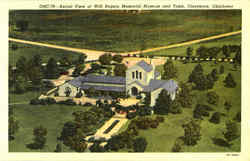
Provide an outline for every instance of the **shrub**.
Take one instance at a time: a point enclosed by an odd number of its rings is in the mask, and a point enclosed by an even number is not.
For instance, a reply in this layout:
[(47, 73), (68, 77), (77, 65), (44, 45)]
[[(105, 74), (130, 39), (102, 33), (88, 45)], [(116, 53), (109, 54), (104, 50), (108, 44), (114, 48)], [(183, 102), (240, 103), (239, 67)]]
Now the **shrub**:
[(92, 106), (92, 104), (88, 102), (87, 102), (82, 106)]
[(156, 119), (158, 122), (164, 122), (165, 118), (164, 120), (164, 117), (160, 116), (157, 116)]
[(159, 124), (157, 120), (155, 120), (151, 122), (150, 125), (151, 128), (157, 128)]
[(207, 102), (210, 104), (217, 105), (219, 101), (219, 96), (214, 92), (208, 92), (207, 95)]
[(136, 117), (136, 112), (129, 112), (127, 115), (128, 120), (129, 119), (132, 119)]
[(197, 104), (195, 110), (193, 112), (193, 117), (199, 119), (204, 119), (201, 117), (205, 116), (208, 117), (209, 116), (209, 112), (208, 111), (214, 110), (209, 106), (205, 105)]
[(38, 105), (42, 102), (37, 98), (33, 98), (35, 99), (31, 99), (30, 102), (31, 105)]
[(209, 121), (213, 123), (218, 124), (220, 123), (220, 119), (221, 115), (219, 112), (215, 112), (212, 116)]
[(145, 138), (140, 137), (140, 138), (135, 139), (133, 146), (134, 151), (137, 152), (144, 152), (145, 151), (147, 146), (147, 142)]
[(237, 113), (234, 119), (235, 120), (239, 122), (241, 122), (241, 112), (240, 111), (238, 112)]
[(182, 139), (178, 138), (177, 138), (173, 147), (172, 148), (172, 152), (181, 152), (182, 150), (182, 146), (184, 145), (184, 141)]

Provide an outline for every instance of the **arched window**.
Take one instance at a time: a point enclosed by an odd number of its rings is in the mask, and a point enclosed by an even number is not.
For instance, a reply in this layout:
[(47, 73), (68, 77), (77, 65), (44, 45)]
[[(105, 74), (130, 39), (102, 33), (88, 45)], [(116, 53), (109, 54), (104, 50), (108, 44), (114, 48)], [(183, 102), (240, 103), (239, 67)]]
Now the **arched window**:
[(139, 77), (141, 81), (142, 78), (142, 72), (139, 72)]
[(136, 79), (138, 79), (138, 71), (136, 71)]
[(135, 77), (135, 72), (132, 72), (132, 79), (136, 78)]

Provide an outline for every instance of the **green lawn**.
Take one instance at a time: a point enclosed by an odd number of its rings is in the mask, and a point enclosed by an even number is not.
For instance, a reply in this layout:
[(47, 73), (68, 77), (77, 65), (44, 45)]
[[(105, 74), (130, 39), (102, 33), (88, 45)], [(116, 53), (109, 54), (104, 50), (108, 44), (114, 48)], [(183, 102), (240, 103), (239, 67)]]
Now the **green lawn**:
[[(150, 55), (160, 56), (169, 55), (182, 56), (186, 56), (186, 50), (188, 47), (192, 47), (193, 49), (193, 56), (195, 56), (195, 52), (200, 46), (204, 46), (208, 48), (213, 47), (221, 47), (224, 45), (240, 45), (241, 43), (241, 34), (237, 35), (236, 35), (219, 39), (215, 40), (208, 41), (200, 43), (189, 45), (182, 47), (168, 49), (152, 52), (143, 54), (147, 56)], [(218, 57), (224, 57), (224, 54), (223, 56), (221, 51), (218, 55)], [(233, 55), (235, 54), (231, 54), (231, 58)]]
[[(34, 55), (40, 55), (43, 63), (47, 63), (50, 58), (53, 57), (58, 60), (63, 57), (66, 56), (73, 60), (77, 59), (81, 53), (72, 52), (63, 50), (50, 48), (46, 47), (42, 47), (30, 45), (22, 44), (21, 43), (9, 42), (9, 64), (11, 65), (15, 65), (16, 61), (22, 56), (26, 57), (27, 60), (31, 59)], [(14, 50), (10, 47), (14, 44), (18, 46), (18, 50)]]
[[(107, 51), (115, 51), (119, 52), (139, 50), (143, 48), (148, 48), (157, 47), (200, 38), (239, 30), (241, 29), (241, 10), (153, 10), (145, 13), (137, 14), (127, 14), (121, 11), (101, 10), (17, 10), (11, 10), (9, 13), (9, 36), (16, 38), (35, 41), (43, 42), (80, 48), (95, 49)], [(20, 20), (27, 20), (29, 23), (28, 30), (24, 32), (17, 31), (15, 28), (15, 23)]]
[[(240, 152), (240, 137), (232, 142), (234, 144), (229, 148), (221, 147), (213, 144), (212, 138), (223, 138), (222, 132), (225, 128), (225, 122), (229, 119), (233, 119), (238, 111), (240, 111), (241, 107), (241, 73), (239, 68), (237, 71), (231, 70), (233, 69), (232, 64), (227, 63), (223, 63), (225, 69), (225, 73), (220, 75), (218, 80), (215, 84), (213, 89), (208, 91), (214, 91), (220, 96), (218, 105), (209, 105), (215, 109), (215, 111), (209, 113), (211, 117), (213, 112), (218, 111), (226, 114), (226, 116), (222, 118), (221, 123), (217, 125), (213, 124), (208, 121), (210, 117), (205, 119), (201, 122), (202, 131), (201, 129), (202, 138), (197, 145), (193, 146), (184, 146), (184, 152), (224, 152), (228, 151)], [(165, 122), (159, 125), (158, 129), (140, 130), (139, 136), (145, 137), (148, 141), (147, 152), (171, 152), (171, 149), (176, 139), (177, 138), (184, 135), (184, 131), (182, 127), (181, 127), (183, 123), (193, 116), (192, 112), (194, 108), (197, 103), (204, 104), (208, 104), (206, 95), (207, 91), (199, 91), (193, 91), (194, 97), (194, 101), (193, 105), (191, 109), (184, 109), (183, 113), (175, 115), (171, 114), (165, 116)], [(182, 64), (182, 62), (174, 61), (175, 66), (179, 69), (178, 72), (178, 81), (186, 81), (189, 75), (193, 68), (197, 63)], [(223, 81), (229, 72), (232, 74), (237, 84), (236, 88), (228, 88), (224, 87)], [(220, 69), (219, 68), (220, 63), (216, 66), (209, 62), (205, 63), (202, 63), (203, 68), (205, 73), (210, 72), (214, 68)], [(224, 108), (224, 104), (225, 100), (230, 100), (232, 103), (232, 107), (228, 114)], [(240, 130), (240, 123), (237, 124)], [(158, 66), (158, 70), (162, 69)]]
[[(72, 113), (75, 111), (85, 111), (90, 109), (91, 107), (76, 106), (56, 105), (58, 104), (45, 106), (41, 105), (31, 105), (25, 104), (27, 105), (17, 105), (13, 106), (14, 115), (18, 121), (20, 127), (18, 131), (15, 135), (15, 139), (9, 142), (9, 152), (37, 152), (41, 151), (46, 152), (54, 152), (57, 142), (57, 137), (59, 137), (64, 124), (68, 121), (72, 121), (73, 119)], [(33, 143), (33, 129), (40, 125), (46, 127), (48, 132), (47, 137), (47, 142), (45, 148), (41, 150), (32, 150), (26, 147), (26, 144)], [(71, 151), (67, 146), (63, 146), (64, 151)]]

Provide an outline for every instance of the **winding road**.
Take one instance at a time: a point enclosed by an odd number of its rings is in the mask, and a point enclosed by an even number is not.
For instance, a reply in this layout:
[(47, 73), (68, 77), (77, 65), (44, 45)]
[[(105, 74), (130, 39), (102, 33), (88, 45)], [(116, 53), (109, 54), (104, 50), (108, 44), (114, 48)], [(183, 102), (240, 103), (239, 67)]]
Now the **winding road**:
[[(48, 44), (44, 43), (30, 41), (17, 39), (13, 38), (9, 38), (9, 42), (10, 41), (27, 44), (40, 46), (52, 48), (65, 50), (74, 52), (83, 53), (87, 55), (87, 61), (97, 60), (100, 56), (108, 52), (102, 51), (86, 49), (83, 49), (68, 47), (57, 45)], [(145, 53), (158, 51), (160, 50), (173, 48), (185, 46), (193, 44), (211, 40), (222, 38), (239, 34), (241, 34), (242, 31), (240, 29), (239, 31), (229, 32), (231, 33), (226, 33), (208, 37), (195, 40), (188, 41), (180, 43), (169, 45), (164, 46), (155, 48), (148, 49), (140, 51), (136, 51), (120, 53), (118, 53), (122, 55), (135, 54), (140, 54)], [(115, 53), (110, 53), (113, 54)]]

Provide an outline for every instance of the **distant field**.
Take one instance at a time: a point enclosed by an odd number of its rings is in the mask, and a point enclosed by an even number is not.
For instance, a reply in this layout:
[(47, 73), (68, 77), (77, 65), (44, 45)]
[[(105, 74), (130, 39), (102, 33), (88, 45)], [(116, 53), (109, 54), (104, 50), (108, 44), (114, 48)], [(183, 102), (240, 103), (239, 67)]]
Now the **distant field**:
[[(142, 49), (162, 46), (176, 43), (210, 36), (235, 31), (241, 29), (241, 10), (157, 10), (139, 14), (128, 14), (120, 11), (74, 10), (57, 10), (28, 11), (22, 10), (17, 11), (12, 10), (9, 14), (10, 15), (9, 26), (10, 31), (9, 36), (15, 38), (42, 42), (79, 48), (94, 49), (108, 51), (121, 52), (138, 50)], [(29, 29), (25, 32), (20, 32), (15, 29), (15, 22), (19, 20), (25, 20), (29, 21)]]
[[(160, 56), (169, 55), (186, 56), (186, 50), (188, 47), (192, 47), (193, 49), (193, 56), (195, 56), (195, 52), (200, 46), (204, 46), (209, 48), (210, 47), (222, 47), (224, 45), (240, 45), (241, 43), (241, 35), (234, 35), (236, 36), (232, 36), (220, 39), (209, 41), (204, 42), (195, 44), (182, 47), (175, 48), (163, 50), (142, 54), (147, 56), (151, 55)], [(220, 52), (218, 56), (219, 57), (223, 57), (222, 52)]]
[[(212, 62), (202, 63), (203, 69), (205, 73), (211, 72), (211, 70), (215, 68), (219, 69), (219, 65), (223, 64), (225, 68), (225, 73), (220, 75), (218, 80), (215, 84), (213, 90), (203, 91), (193, 91), (194, 97), (194, 101), (192, 109), (184, 109), (183, 113), (174, 115), (172, 114), (165, 116), (165, 122), (155, 129), (144, 130), (140, 130), (139, 136), (145, 137), (148, 141), (147, 152), (170, 152), (176, 138), (184, 135), (184, 131), (181, 125), (189, 118), (193, 118), (193, 110), (197, 103), (202, 104), (208, 104), (206, 94), (209, 91), (215, 91), (219, 96), (219, 102), (217, 106), (209, 105), (216, 110), (211, 112), (209, 118), (205, 117), (201, 124), (202, 128), (201, 132), (202, 136), (200, 140), (197, 145), (193, 146), (184, 146), (184, 152), (227, 152), (231, 151), (240, 152), (241, 139), (239, 138), (233, 141), (233, 146), (230, 148), (221, 147), (213, 144), (211, 137), (218, 137), (223, 138), (222, 132), (225, 128), (225, 122), (229, 119), (233, 119), (238, 111), (240, 111), (241, 107), (241, 72), (239, 68), (238, 71), (233, 71), (233, 65), (228, 63), (221, 63), (216, 66)], [(178, 61), (173, 61), (178, 70), (178, 82), (183, 81), (187, 81), (189, 75), (193, 68), (198, 63), (193, 63), (183, 64)], [(208, 121), (214, 111), (223, 112), (228, 116), (222, 118), (221, 124), (216, 125), (211, 123)], [(223, 81), (228, 73), (231, 72), (237, 84), (236, 88), (228, 88), (224, 87)], [(226, 99), (232, 101), (232, 107), (229, 113), (224, 109), (224, 103)], [(162, 65), (156, 68), (161, 71), (162, 69)], [(240, 130), (240, 123), (238, 123), (238, 127)]]
[[(22, 56), (26, 57), (28, 60), (34, 56), (39, 54), (41, 56), (42, 60), (43, 63), (47, 63), (48, 59), (52, 57), (53, 57), (58, 60), (64, 56), (68, 56), (73, 59), (73, 60), (78, 58), (81, 54), (79, 53), (71, 52), (63, 50), (58, 49), (54, 49), (45, 47), (41, 47), (37, 46), (23, 44), (19, 43), (11, 42), (9, 44), (9, 64), (11, 65), (15, 65), (16, 61)], [(14, 44), (18, 46), (18, 49), (14, 50), (10, 47)]]
[[(57, 137), (59, 137), (62, 130), (64, 124), (68, 121), (72, 121), (73, 119), (72, 113), (75, 111), (85, 111), (90, 109), (90, 107), (77, 106), (73, 106), (59, 105), (50, 105), (46, 106), (42, 105), (17, 105), (13, 106), (14, 115), (19, 122), (20, 127), (18, 131), (15, 135), (15, 139), (9, 142), (9, 152), (52, 152), (55, 150), (57, 143)], [(48, 132), (47, 137), (47, 142), (45, 148), (41, 150), (32, 150), (26, 147), (26, 144), (29, 144), (33, 142), (33, 129), (41, 125), (46, 128)], [(74, 152), (67, 147), (63, 145), (63, 152)]]

